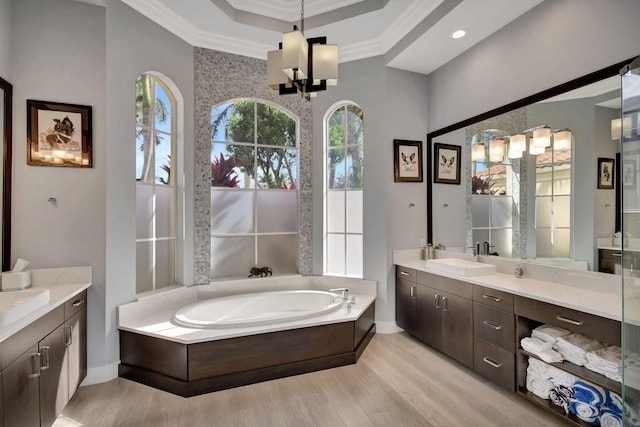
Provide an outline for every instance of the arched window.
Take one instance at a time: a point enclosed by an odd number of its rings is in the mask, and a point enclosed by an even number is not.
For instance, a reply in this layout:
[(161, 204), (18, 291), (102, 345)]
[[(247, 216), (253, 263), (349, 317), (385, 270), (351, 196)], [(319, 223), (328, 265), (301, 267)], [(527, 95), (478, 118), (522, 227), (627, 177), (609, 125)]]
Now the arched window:
[(270, 267), (274, 275), (294, 274), (298, 272), (297, 262), (298, 250), (298, 120), (278, 107), (253, 100), (235, 100), (212, 107), (211, 116), (212, 141), (211, 160), (211, 279), (246, 277), (252, 267)]
[(324, 273), (328, 275), (363, 277), (363, 228), (364, 152), (363, 111), (354, 103), (344, 103), (339, 105), (325, 116), (325, 157), (324, 238)]
[(176, 210), (176, 167), (177, 113), (176, 97), (161, 79), (151, 74), (141, 74), (136, 80), (135, 94), (136, 104), (136, 275), (136, 293), (142, 293), (175, 284)]

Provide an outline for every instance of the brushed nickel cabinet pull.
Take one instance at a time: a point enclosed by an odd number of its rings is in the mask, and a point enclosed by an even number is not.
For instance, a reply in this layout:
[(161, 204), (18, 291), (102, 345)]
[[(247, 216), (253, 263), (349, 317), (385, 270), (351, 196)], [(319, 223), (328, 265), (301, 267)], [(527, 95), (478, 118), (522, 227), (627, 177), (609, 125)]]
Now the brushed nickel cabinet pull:
[(42, 360), (41, 362), (40, 371), (44, 371), (50, 368), (50, 346), (42, 346), (40, 350), (41, 350), (41, 356)]
[(495, 324), (489, 321), (485, 321), (487, 320), (483, 321), (483, 324), (489, 328), (493, 329), (497, 331), (501, 330), (503, 326)]
[(443, 297), (442, 299), (443, 305), (443, 311), (448, 311), (448, 299), (447, 297)]
[(411, 274), (404, 271), (400, 271), (400, 275), (406, 276), (410, 276)]
[(69, 347), (70, 346), (72, 345), (72, 335), (73, 329), (71, 326), (67, 326), (66, 328), (65, 326), (65, 335), (66, 333), (65, 342), (65, 346)]
[(483, 361), (491, 366), (495, 368), (499, 368), (503, 365), (501, 363), (495, 362), (490, 359), (487, 357), (483, 357)]
[(577, 326), (583, 326), (583, 322), (581, 321), (575, 320), (565, 317), (561, 315), (557, 315), (556, 318), (558, 320), (567, 323)]
[(41, 353), (37, 352), (31, 355), (32, 361), (32, 374), (28, 375), (29, 378), (36, 378), (40, 376), (41, 374)]
[(440, 308), (440, 294), (435, 294), (434, 298), (435, 300), (435, 308)]
[(79, 299), (75, 301), (72, 304), (73, 307), (78, 307), (84, 304), (85, 300), (86, 299)]
[(485, 299), (489, 299), (492, 300), (496, 302), (500, 302), (501, 300), (501, 298), (486, 294), (484, 294), (481, 296)]
[(413, 298), (415, 297), (415, 286), (411, 286), (410, 289), (410, 297)]

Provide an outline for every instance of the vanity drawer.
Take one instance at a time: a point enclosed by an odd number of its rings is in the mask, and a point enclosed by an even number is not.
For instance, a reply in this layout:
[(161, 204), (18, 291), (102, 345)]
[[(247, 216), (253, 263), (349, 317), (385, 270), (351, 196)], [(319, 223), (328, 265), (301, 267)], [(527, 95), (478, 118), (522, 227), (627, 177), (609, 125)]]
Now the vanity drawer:
[(516, 351), (515, 340), (515, 322), (513, 313), (500, 310), (481, 304), (478, 302), (474, 302), (474, 336), (481, 338), (486, 341), (512, 352)]
[(465, 298), (469, 300), (473, 298), (473, 285), (469, 283), (434, 274), (418, 271), (417, 283), (428, 286), (432, 288)]
[(409, 268), (401, 266), (396, 266), (396, 279), (400, 279), (407, 280), (412, 282), (416, 282), (416, 270), (414, 269)]
[(567, 329), (573, 332), (580, 333), (590, 338), (612, 345), (620, 345), (621, 341), (621, 323), (617, 321), (539, 301), (519, 296), (516, 296), (514, 302), (514, 309), (516, 314), (520, 317), (525, 317), (543, 323), (550, 324)]
[(510, 312), (513, 312), (513, 302), (514, 298), (513, 294), (477, 285), (474, 286), (473, 297), (474, 300), (484, 304)]
[(83, 309), (87, 308), (87, 292), (85, 289), (84, 291), (67, 301), (64, 306), (64, 311), (65, 319), (67, 319)]
[(493, 382), (512, 392), (515, 392), (515, 354), (492, 344), (486, 342), (479, 338), (474, 338), (474, 370), (481, 375), (489, 379)]

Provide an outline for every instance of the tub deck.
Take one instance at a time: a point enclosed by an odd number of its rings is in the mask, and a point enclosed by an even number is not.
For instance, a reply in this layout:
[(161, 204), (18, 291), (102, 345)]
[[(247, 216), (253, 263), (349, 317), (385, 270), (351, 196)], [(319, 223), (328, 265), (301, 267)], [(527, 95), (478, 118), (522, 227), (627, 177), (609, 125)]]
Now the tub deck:
[[(141, 307), (142, 313), (135, 314), (128, 310), (120, 311), (120, 355), (119, 376), (186, 397), (314, 371), (356, 363), (375, 333), (375, 281), (372, 295), (370, 286), (352, 293), (356, 298), (356, 305), (349, 309), (316, 318), (258, 327), (247, 331), (241, 329), (223, 330), (202, 330), (166, 325), (176, 305), (182, 304), (181, 298), (194, 299), (191, 289), (182, 290), (180, 299), (175, 295), (156, 301), (149, 301)], [(145, 310), (154, 307), (155, 316), (146, 316), (147, 321), (143, 321)], [(162, 319), (156, 317), (161, 307), (172, 309), (165, 310)], [(360, 285), (349, 283), (349, 287), (355, 291)], [(330, 283), (328, 287), (337, 287)], [(137, 322), (139, 326), (131, 326)]]

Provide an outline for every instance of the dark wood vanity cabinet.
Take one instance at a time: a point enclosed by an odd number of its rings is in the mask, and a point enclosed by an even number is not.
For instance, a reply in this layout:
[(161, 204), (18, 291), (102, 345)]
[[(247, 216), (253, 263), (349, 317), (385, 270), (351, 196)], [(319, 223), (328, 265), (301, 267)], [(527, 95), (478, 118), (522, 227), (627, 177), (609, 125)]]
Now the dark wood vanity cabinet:
[(474, 370), (494, 382), (511, 391), (515, 391), (515, 353), (517, 348), (515, 338), (515, 317), (513, 311), (513, 302), (514, 298), (512, 294), (480, 286), (474, 286)]
[(399, 326), (421, 341), (469, 367), (473, 367), (473, 329), (472, 286), (467, 283), (403, 267), (396, 266), (396, 321)]
[(63, 305), (56, 308), (0, 343), (2, 408), (0, 422), (5, 427), (50, 426), (71, 398), (86, 375), (86, 290)]

